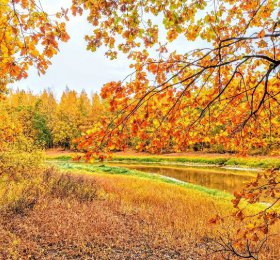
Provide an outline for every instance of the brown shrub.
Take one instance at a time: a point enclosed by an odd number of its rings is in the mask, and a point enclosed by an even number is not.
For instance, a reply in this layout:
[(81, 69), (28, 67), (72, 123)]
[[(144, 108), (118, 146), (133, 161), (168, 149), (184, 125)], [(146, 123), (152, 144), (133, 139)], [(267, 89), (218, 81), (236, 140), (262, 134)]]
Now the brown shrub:
[(95, 180), (92, 178), (87, 178), (83, 176), (70, 173), (60, 173), (53, 168), (50, 168), (45, 171), (43, 181), (45, 187), (49, 194), (55, 197), (62, 198), (68, 198), (77, 199), (81, 201), (93, 201), (96, 197), (96, 193), (97, 189)]

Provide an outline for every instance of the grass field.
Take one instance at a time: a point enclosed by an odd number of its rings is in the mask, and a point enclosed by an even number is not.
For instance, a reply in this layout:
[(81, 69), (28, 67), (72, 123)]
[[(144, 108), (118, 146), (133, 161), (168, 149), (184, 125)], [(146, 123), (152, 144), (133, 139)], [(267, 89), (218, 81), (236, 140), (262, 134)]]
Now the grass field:
[[(50, 168), (42, 179), (40, 192), (31, 207), (29, 203), (24, 211), (2, 211), (0, 221), (0, 258), (7, 259), (140, 259), (221, 259), (221, 255), (214, 255), (207, 247), (210, 239), (216, 238), (216, 234), (209, 222), (211, 218), (217, 214), (228, 215), (234, 211), (231, 204), (232, 194), (210, 189), (201, 186), (184, 183), (157, 175), (116, 167), (68, 162), (70, 155), (64, 155), (59, 161), (51, 161), (59, 169)], [(263, 251), (262, 259), (279, 259), (279, 236), (273, 236)], [(235, 223), (229, 218), (227, 224), (233, 228)], [(258, 210), (263, 206), (259, 205), (251, 210)], [(279, 230), (279, 224), (274, 230)], [(56, 154), (53, 158), (59, 158)], [(17, 203), (23, 203), (20, 199)]]
[[(74, 184), (68, 181), (65, 185), (60, 181), (60, 190), (54, 194), (41, 197), (34, 208), (26, 214), (8, 214), (1, 219), (0, 228), (2, 236), (0, 246), (3, 258), (12, 256), (16, 258), (31, 256), (37, 258), (43, 258), (47, 256), (51, 258), (67, 257), (71, 259), (77, 257), (95, 257), (104, 259), (122, 259), (126, 257), (133, 259), (185, 259), (192, 256), (199, 257), (205, 254), (204, 249), (198, 240), (206, 236), (205, 227), (213, 212), (209, 211), (209, 205), (215, 205), (216, 211), (222, 211), (230, 201), (213, 199), (217, 194), (210, 196), (204, 192), (155, 177), (150, 177), (146, 175), (139, 175), (135, 172), (120, 172), (120, 169), (105, 169), (107, 173), (102, 170), (95, 172), (91, 169), (90, 175), (88, 169), (67, 167), (63, 166), (64, 170), (71, 171), (71, 177), (74, 183), (79, 183), (81, 176), (88, 183), (93, 183), (96, 190), (96, 196), (93, 201), (83, 200), (86, 194), (84, 186), (75, 189), (71, 188)], [(71, 193), (66, 196), (60, 195), (71, 189)]]

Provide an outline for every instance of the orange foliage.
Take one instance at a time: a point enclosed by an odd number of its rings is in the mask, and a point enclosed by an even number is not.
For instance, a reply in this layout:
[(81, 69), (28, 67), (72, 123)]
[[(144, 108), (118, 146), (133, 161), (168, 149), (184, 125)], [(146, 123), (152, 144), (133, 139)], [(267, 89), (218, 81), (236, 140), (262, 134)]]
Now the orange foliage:
[(50, 60), (58, 51), (58, 45), (59, 41), (67, 41), (69, 37), (65, 30), (65, 23), (61, 21), (62, 17), (67, 19), (67, 12), (63, 10), (54, 18), (46, 13), (36, 1), (20, 0), (2, 0), (0, 6), (0, 80), (0, 94), (5, 93), (7, 83), (10, 83), (28, 76), (27, 71), (30, 66), (37, 68), (39, 74), (45, 72), (47, 68), (51, 63)]
[[(106, 83), (101, 92), (102, 98), (108, 98), (113, 116), (104, 118), (99, 125), (81, 139), (80, 147), (92, 153), (108, 152), (116, 149), (122, 150), (134, 143), (134, 147), (141, 151), (145, 150), (154, 153), (160, 153), (168, 151), (183, 151), (195, 143), (211, 145), (221, 144), (228, 150), (246, 153), (253, 148), (269, 147), (278, 140), (279, 112), (279, 79), (280, 51), (278, 42), (280, 37), (279, 26), (279, 3), (273, 0), (263, 1), (225, 1), (218, 4), (214, 1), (155, 1), (132, 1), (111, 2), (105, 1), (73, 1), (72, 13), (76, 13), (78, 7), (89, 11), (88, 19), (95, 29), (93, 35), (87, 35), (88, 49), (94, 51), (101, 46), (107, 46), (107, 55), (113, 59), (120, 52), (127, 53), (132, 62), (131, 67), (135, 70), (129, 80)], [(180, 37), (187, 45), (189, 40), (206, 46), (202, 49), (195, 49), (182, 53), (169, 51), (169, 42), (175, 41)], [(158, 36), (160, 30), (166, 34), (166, 44), (162, 44)], [(163, 25), (158, 25), (154, 16), (162, 17)], [(155, 58), (155, 47), (159, 58)]]

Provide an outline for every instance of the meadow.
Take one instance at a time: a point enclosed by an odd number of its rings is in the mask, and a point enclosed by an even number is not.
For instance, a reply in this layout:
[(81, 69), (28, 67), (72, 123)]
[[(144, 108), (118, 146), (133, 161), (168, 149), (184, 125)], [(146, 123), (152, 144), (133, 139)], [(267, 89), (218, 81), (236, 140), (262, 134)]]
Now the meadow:
[[(12, 186), (8, 195), (6, 186), (1, 186), (1, 191), (10, 199), (2, 202), (0, 225), (1, 233), (0, 250), (1, 258), (24, 259), (75, 259), (79, 258), (120, 259), (221, 259), (222, 255), (218, 251), (218, 244), (220, 232), (224, 232), (224, 237), (229, 236), (238, 223), (230, 216), (234, 211), (231, 201), (233, 197), (231, 194), (197, 185), (182, 182), (159, 175), (146, 173), (121, 167), (115, 167), (104, 164), (97, 165), (93, 164), (77, 163), (63, 157), (52, 161), (48, 155), (48, 162), (38, 172), (38, 165), (31, 171), (38, 176), (28, 179), (18, 180), (16, 185)], [(279, 236), (273, 236), (265, 246), (260, 257), (265, 255), (266, 259), (276, 259), (280, 254), (278, 247)], [(217, 214), (228, 216), (222, 228), (215, 225), (210, 225), (210, 219)], [(262, 205), (256, 205), (251, 208), (252, 212), (260, 209)], [(274, 230), (279, 230), (280, 225), (275, 225)]]

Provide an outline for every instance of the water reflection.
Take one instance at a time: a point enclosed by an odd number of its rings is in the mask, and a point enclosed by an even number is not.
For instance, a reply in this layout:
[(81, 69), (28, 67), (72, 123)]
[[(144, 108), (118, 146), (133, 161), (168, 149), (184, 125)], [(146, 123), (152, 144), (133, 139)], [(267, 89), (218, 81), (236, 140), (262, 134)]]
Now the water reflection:
[(256, 174), (248, 171), (236, 171), (223, 169), (219, 168), (211, 169), (188, 167), (183, 168), (160, 166), (133, 165), (132, 165), (126, 165), (122, 167), (138, 170), (143, 172), (154, 173), (174, 178), (182, 181), (200, 185), (211, 188), (229, 192), (233, 192), (240, 189), (245, 183), (253, 179)]

